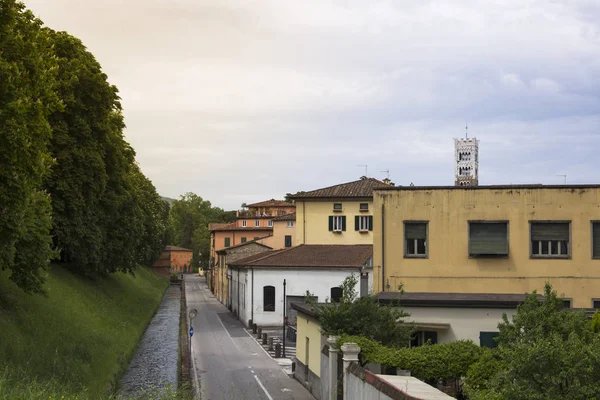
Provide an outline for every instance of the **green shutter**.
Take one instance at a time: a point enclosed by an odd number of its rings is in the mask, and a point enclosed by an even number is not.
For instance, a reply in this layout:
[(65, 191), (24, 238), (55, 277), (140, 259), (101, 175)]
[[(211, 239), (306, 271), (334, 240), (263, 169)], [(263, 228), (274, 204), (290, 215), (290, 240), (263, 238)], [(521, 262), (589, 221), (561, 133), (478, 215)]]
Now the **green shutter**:
[(346, 216), (342, 216), (342, 231), (346, 231)]
[(290, 235), (286, 235), (285, 238), (285, 247), (291, 247), (292, 245), (292, 236)]
[(227, 237), (224, 242), (225, 247), (230, 247), (230, 239), (231, 238)]
[(600, 222), (594, 222), (593, 225), (593, 256), (596, 258), (600, 258)]
[(494, 339), (499, 336), (499, 332), (480, 332), (480, 346), (483, 347), (494, 348), (498, 346), (498, 342)]
[(569, 241), (569, 223), (539, 223), (531, 222), (531, 240), (556, 240)]
[(405, 226), (405, 239), (426, 239), (426, 233), (427, 223), (405, 223), (404, 228)]
[(368, 224), (369, 222), (369, 231), (372, 231), (373, 229), (373, 216), (369, 216), (368, 219), (369, 219)]
[(333, 218), (334, 218), (333, 216), (329, 216), (329, 231), (333, 231)]
[(469, 233), (470, 237), (469, 244), (469, 255), (508, 255), (508, 240), (507, 223), (503, 222), (501, 223), (470, 223)]
[(360, 216), (355, 216), (355, 231), (359, 231), (360, 223)]

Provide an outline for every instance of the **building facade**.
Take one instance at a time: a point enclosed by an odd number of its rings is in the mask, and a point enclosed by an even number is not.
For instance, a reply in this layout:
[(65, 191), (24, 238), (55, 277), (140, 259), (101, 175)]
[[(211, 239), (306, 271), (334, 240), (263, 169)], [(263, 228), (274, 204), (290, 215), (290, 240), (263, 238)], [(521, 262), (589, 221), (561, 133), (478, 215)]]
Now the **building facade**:
[(154, 270), (162, 275), (167, 276), (170, 272), (181, 273), (191, 273), (193, 270), (192, 260), (193, 256), (193, 250), (174, 246), (166, 246), (165, 248), (153, 266)]
[(296, 205), (296, 237), (295, 244), (373, 244), (373, 189), (377, 187), (386, 186), (386, 183), (373, 178), (364, 177), (360, 180), (306, 192), (300, 192), (292, 196)]
[(511, 185), (506, 186), (452, 187), (389, 187), (376, 190), (374, 194), (374, 256), (375, 292), (395, 292), (402, 283), (406, 292), (521, 294), (535, 290), (541, 291), (547, 281), (576, 308), (588, 308), (600, 306), (600, 219), (600, 185), (543, 186), (539, 185)]
[(479, 141), (475, 138), (455, 139), (455, 186), (477, 186), (479, 183)]
[(274, 249), (280, 249), (295, 246), (296, 218), (296, 214), (292, 213), (272, 218), (273, 232), (272, 230), (272, 235), (259, 240), (259, 242), (264, 244)]

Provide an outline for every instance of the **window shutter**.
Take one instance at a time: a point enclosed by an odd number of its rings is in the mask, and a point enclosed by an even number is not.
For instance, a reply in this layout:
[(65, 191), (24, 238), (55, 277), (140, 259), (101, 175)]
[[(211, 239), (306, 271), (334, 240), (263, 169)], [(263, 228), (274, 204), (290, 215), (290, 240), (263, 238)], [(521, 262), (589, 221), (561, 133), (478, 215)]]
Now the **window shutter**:
[(501, 222), (503, 223), (470, 223), (470, 228), (469, 232), (470, 236), (469, 241), (470, 249), (469, 251), (470, 255), (508, 255), (507, 223)]
[(371, 231), (373, 230), (373, 216), (370, 216), (368, 217), (369, 231)]
[(359, 216), (355, 216), (355, 231), (359, 231), (360, 225), (360, 218)]
[(333, 218), (334, 218), (333, 216), (329, 216), (329, 231), (333, 231)]
[(593, 256), (596, 258), (600, 258), (600, 223), (593, 223)]
[(291, 247), (292, 245), (292, 236), (290, 235), (286, 235), (285, 238), (285, 247)]
[(426, 223), (405, 223), (405, 239), (426, 239)]
[(346, 216), (342, 216), (342, 231), (346, 231)]
[(531, 240), (560, 240), (569, 241), (569, 223), (531, 223)]

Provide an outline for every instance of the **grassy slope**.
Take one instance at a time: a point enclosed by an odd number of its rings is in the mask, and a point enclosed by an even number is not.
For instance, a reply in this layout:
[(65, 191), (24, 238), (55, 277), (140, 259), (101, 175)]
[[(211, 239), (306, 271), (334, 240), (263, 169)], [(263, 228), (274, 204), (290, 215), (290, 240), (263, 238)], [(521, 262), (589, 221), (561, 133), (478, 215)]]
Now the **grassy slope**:
[[(46, 286), (48, 297), (25, 295), (7, 279), (7, 271), (0, 273), (0, 398), (32, 397), (34, 393), (24, 394), (28, 390), (40, 391), (44, 385), (49, 385), (52, 392), (56, 393), (56, 389), (65, 394), (80, 393), (79, 398), (97, 399), (113, 391), (126, 363), (131, 357), (139, 340), (160, 302), (168, 281), (146, 268), (139, 268), (134, 276), (119, 273), (93, 280), (76, 276), (58, 266), (52, 266)], [(32, 379), (39, 383), (32, 384)]]

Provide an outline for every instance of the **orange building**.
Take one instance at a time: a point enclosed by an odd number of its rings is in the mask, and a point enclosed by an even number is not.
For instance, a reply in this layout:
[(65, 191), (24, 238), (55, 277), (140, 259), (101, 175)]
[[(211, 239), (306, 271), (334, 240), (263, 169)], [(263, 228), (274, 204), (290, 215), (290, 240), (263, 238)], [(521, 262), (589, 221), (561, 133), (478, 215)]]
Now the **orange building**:
[(193, 252), (192, 250), (175, 246), (166, 246), (158, 259), (153, 266), (154, 270), (159, 274), (167, 276), (171, 272), (181, 273), (192, 272), (192, 262)]

